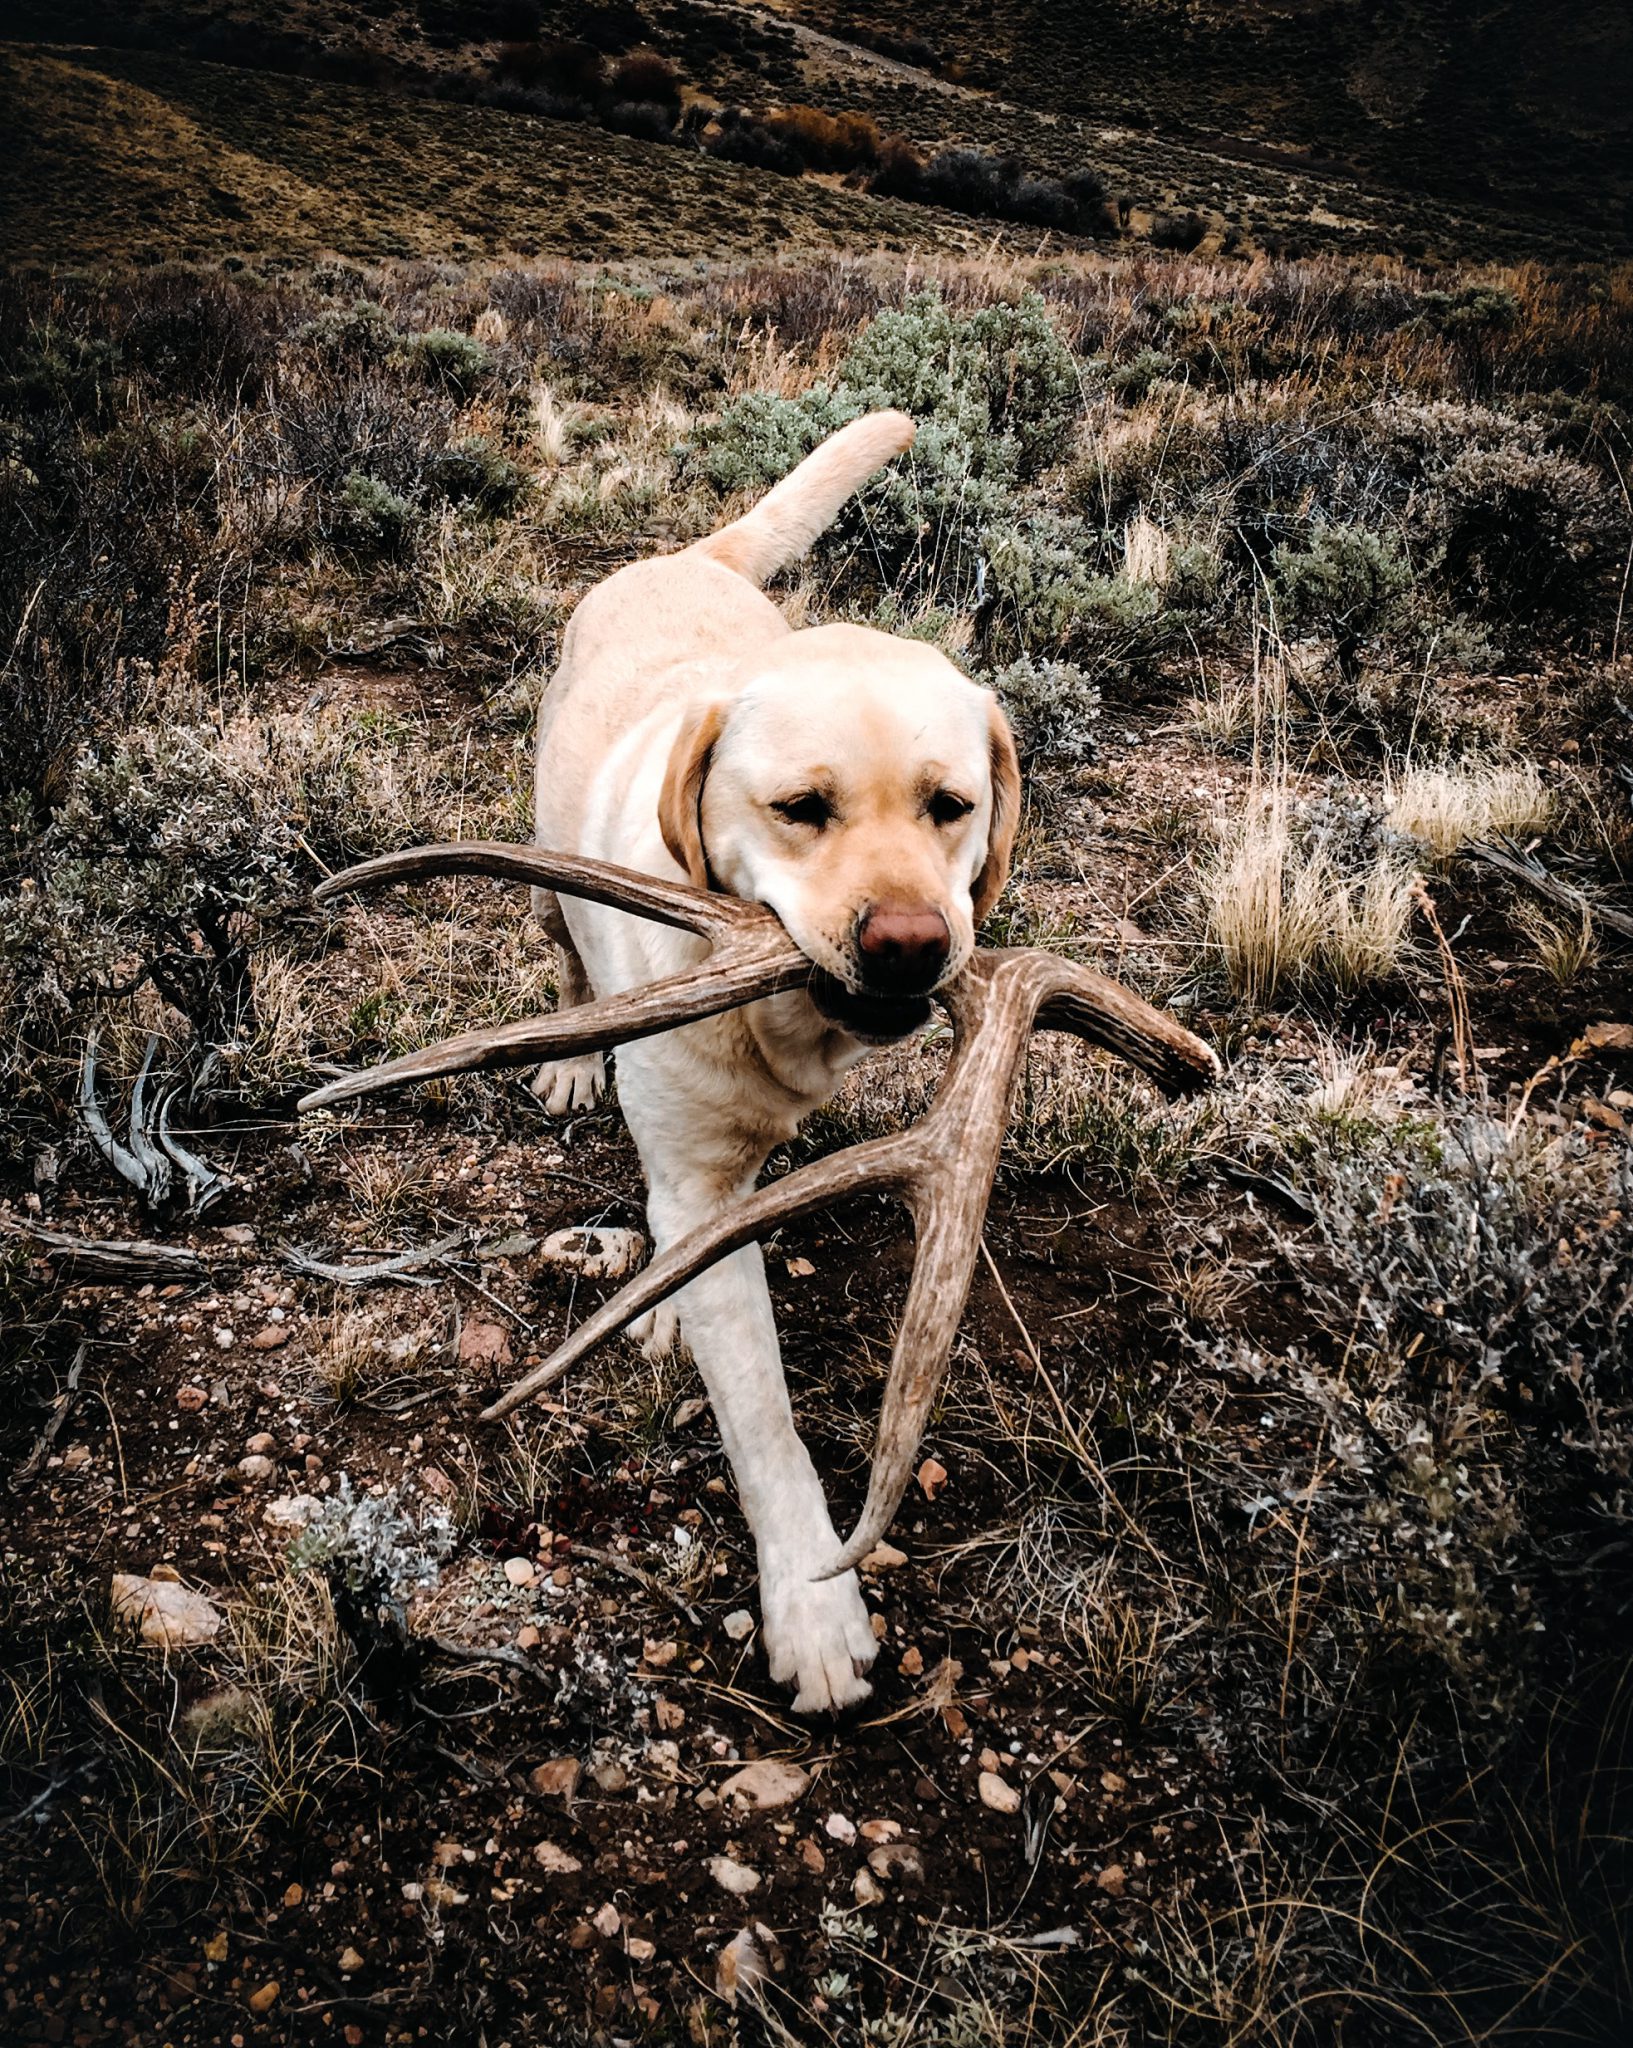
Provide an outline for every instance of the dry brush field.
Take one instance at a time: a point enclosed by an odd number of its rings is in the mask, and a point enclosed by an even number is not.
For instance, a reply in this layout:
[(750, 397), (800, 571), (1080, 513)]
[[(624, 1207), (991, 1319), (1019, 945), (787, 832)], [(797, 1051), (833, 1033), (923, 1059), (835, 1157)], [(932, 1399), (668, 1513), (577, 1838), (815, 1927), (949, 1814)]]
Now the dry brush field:
[[(1616, 2042), (1631, 2015), (1627, 1654), (1633, 1316), (1633, 662), (1629, 650), (1629, 277), (1119, 255), (806, 255), (779, 262), (340, 261), (10, 280), (0, 292), (1, 875), (0, 880), (0, 1543), (0, 2011), (16, 2041), (1055, 2043)], [(843, 1724), (797, 1722), (757, 1654), (751, 1554), (696, 1374), (618, 1344), (506, 1427), (475, 1412), (606, 1295), (574, 1232), (643, 1229), (641, 1175), (614, 1106), (552, 1121), (516, 1076), (441, 1083), (352, 1112), (298, 1113), (313, 1078), (550, 1004), (555, 965), (519, 891), (466, 879), (314, 909), (313, 885), (354, 859), (437, 836), (526, 837), (533, 714), (575, 599), (612, 566), (706, 531), (842, 421), (879, 402), (907, 406), (922, 432), (778, 595), (800, 619), (857, 618), (930, 639), (1005, 698), (1028, 773), (1020, 858), (987, 937), (1055, 946), (1166, 1003), (1222, 1054), (1220, 1088), (1172, 1108), (1099, 1056), (1045, 1035), (1033, 1051), (966, 1321), (917, 1485), (863, 1581), (881, 1648), (872, 1700)], [(894, 1210), (866, 1203), (787, 1228), (766, 1248), (796, 1410), (843, 1518), (858, 1503), (911, 1237)], [(937, 1032), (865, 1065), (778, 1167), (916, 1115), (945, 1056)], [(157, 1599), (186, 1611), (197, 1641), (144, 1641), (129, 1616)], [(111, 1280), (87, 1246), (145, 1244)], [(161, 1101), (178, 1164), (152, 1166)]]

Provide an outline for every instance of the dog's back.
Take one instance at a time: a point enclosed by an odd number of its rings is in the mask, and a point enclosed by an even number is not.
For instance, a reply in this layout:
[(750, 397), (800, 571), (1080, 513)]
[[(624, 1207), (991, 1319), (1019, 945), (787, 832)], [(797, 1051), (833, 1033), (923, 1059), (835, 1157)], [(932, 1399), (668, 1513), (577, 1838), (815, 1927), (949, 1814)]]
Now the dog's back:
[(873, 472), (912, 443), (915, 428), (906, 414), (884, 410), (862, 417), (833, 434), (742, 517), (679, 553), (625, 566), (584, 597), (564, 637), (561, 661), (541, 706), (535, 830), (539, 841), (566, 848), (578, 846), (585, 794), (607, 749), (655, 711), (704, 691), (725, 696), (756, 653), (791, 629), (759, 587), (781, 568), (802, 555)]

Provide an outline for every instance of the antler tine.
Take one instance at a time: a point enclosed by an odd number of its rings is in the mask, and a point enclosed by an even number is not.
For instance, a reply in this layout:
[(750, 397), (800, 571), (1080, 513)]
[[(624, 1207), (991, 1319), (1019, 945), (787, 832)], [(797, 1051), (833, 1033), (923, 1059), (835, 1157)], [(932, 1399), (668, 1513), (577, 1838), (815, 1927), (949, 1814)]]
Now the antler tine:
[(916, 1169), (920, 1133), (916, 1130), (866, 1142), (813, 1163), (763, 1187), (664, 1250), (577, 1329), (545, 1360), (480, 1413), (482, 1421), (496, 1421), (554, 1382), (592, 1350), (703, 1271), (766, 1233), (772, 1226), (862, 1192), (903, 1192)]
[(317, 901), (370, 885), (454, 873), (474, 873), (543, 885), (694, 932), (709, 941), (710, 957), (692, 969), (602, 1001), (466, 1033), (328, 1083), (300, 1098), (303, 1111), (453, 1073), (482, 1071), (602, 1049), (657, 1033), (806, 984), (812, 965), (766, 908), (602, 863), (541, 849), (478, 841), (428, 845), (378, 857), (328, 879), (316, 893)]
[(458, 841), (427, 844), (380, 855), (325, 879), (313, 893), (318, 904), (345, 893), (390, 882), (461, 873), (478, 874), (552, 888), (720, 940), (757, 924), (777, 922), (764, 907), (606, 863), (542, 848), (495, 841)]

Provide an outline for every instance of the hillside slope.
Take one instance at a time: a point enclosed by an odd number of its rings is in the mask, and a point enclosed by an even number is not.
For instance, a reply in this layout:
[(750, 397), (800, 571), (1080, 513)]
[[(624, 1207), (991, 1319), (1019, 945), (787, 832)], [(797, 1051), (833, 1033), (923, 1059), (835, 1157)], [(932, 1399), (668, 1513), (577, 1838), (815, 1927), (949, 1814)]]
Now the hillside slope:
[(592, 128), (415, 98), (136, 51), (52, 51), (0, 44), (0, 120), (9, 138), (13, 187), (0, 214), (0, 260), (45, 262), (148, 261), (242, 253), (290, 257), (328, 249), (362, 257), (419, 254), (466, 258), (499, 250), (615, 261), (679, 249), (704, 256), (777, 246), (956, 246), (974, 239), (974, 231), (926, 208), (872, 199), (663, 148), (661, 179), (652, 172), (656, 147)]

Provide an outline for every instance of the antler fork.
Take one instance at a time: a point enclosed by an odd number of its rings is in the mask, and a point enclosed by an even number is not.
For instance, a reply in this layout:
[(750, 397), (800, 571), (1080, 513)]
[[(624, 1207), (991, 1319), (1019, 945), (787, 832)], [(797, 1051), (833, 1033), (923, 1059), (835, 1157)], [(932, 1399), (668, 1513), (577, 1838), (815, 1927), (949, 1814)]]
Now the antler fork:
[[(909, 1208), (917, 1234), (913, 1273), (889, 1368), (867, 1498), (855, 1530), (817, 1577), (846, 1572), (878, 1542), (896, 1512), (941, 1381), (967, 1297), (1012, 1099), (1033, 1029), (1064, 1029), (1129, 1060), (1171, 1094), (1206, 1086), (1218, 1073), (1217, 1059), (1199, 1039), (1121, 985), (1046, 950), (979, 950), (937, 999), (949, 1011), (955, 1036), (951, 1058), (929, 1113), (913, 1128), (830, 1155), (756, 1191), (661, 1253), (542, 1362), (482, 1413), (496, 1420), (562, 1376), (588, 1352), (699, 1273), (783, 1221), (865, 1191), (891, 1194)], [(622, 1043), (804, 984), (811, 965), (768, 909), (554, 852), (475, 842), (417, 849), (368, 862), (323, 884), (322, 898), (377, 881), (470, 871), (536, 882), (696, 931), (710, 940), (712, 956), (697, 969), (573, 1011), (465, 1035), (332, 1084), (303, 1099), (304, 1108), (450, 1072), (478, 1070)]]

